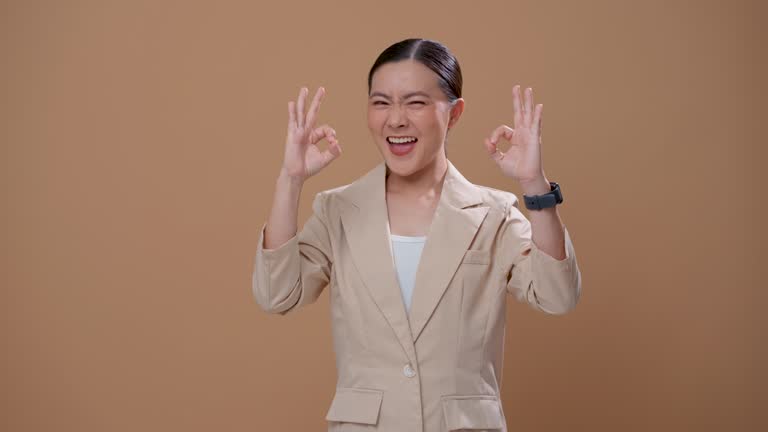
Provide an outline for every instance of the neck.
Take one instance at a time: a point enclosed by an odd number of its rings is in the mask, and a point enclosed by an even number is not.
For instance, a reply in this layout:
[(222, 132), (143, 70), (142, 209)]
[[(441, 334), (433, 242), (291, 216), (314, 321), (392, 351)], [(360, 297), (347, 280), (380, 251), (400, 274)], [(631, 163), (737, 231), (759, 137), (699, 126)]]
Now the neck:
[(448, 162), (445, 155), (441, 154), (430, 163), (420, 170), (406, 176), (401, 176), (391, 171), (387, 166), (386, 188), (388, 193), (394, 193), (412, 198), (429, 197), (438, 197), (442, 189), (444, 178), (447, 172)]

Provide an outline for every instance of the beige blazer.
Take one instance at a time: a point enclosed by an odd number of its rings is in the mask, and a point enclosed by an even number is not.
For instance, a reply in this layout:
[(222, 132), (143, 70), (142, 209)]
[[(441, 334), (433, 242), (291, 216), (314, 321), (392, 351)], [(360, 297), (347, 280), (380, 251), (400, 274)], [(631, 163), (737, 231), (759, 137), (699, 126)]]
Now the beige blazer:
[(255, 258), (252, 287), (256, 302), (268, 313), (286, 314), (315, 301), (328, 285), (338, 380), (333, 399), (326, 416), (329, 431), (439, 432), (469, 429), (507, 431), (500, 398), (507, 293), (548, 314), (563, 314), (575, 308), (581, 292), (581, 277), (570, 236), (565, 229), (566, 259), (559, 261), (538, 249), (531, 239), (531, 225), (519, 209), (515, 194), (470, 183), (450, 161), (441, 194), (418, 266), (410, 313), (405, 310), (392, 256), (385, 192), (386, 166), (383, 162), (353, 183), (318, 193), (312, 202), (314, 211), (298, 234), (281, 246), (270, 250), (263, 248), (265, 223), (262, 227)]

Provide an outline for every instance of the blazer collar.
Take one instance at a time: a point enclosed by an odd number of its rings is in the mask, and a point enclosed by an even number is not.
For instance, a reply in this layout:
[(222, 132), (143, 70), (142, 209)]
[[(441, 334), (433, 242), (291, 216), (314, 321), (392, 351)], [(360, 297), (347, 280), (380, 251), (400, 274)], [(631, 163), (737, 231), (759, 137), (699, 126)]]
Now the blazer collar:
[(392, 328), (408, 357), (415, 363), (415, 343), (439, 302), (489, 209), (483, 202), (481, 189), (468, 181), (449, 160), (440, 197), (418, 265), (410, 313), (406, 312), (396, 273), (391, 246), (388, 213), (386, 201), (386, 163), (382, 161), (373, 169), (339, 192), (344, 201), (350, 204), (342, 206), (341, 215), (343, 228), (351, 251), (352, 260), (359, 272), (367, 289)]
[[(352, 183), (341, 192), (342, 197), (349, 201), (357, 207), (361, 208), (381, 203), (385, 198), (385, 184), (387, 167), (385, 162), (380, 162), (377, 166)], [(440, 199), (441, 203), (446, 203), (456, 208), (464, 208), (483, 203), (480, 189), (465, 178), (451, 162), (447, 160), (448, 166)]]

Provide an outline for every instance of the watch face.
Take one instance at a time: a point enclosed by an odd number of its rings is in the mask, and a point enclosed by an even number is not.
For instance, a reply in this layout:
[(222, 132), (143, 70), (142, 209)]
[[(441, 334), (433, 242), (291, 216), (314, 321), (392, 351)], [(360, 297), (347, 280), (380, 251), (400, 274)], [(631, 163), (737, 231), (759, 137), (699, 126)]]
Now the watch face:
[(550, 182), (551, 187), (551, 191), (550, 194), (552, 194), (556, 199), (556, 203), (558, 204), (562, 202), (563, 200), (561, 190), (559, 184), (555, 182)]

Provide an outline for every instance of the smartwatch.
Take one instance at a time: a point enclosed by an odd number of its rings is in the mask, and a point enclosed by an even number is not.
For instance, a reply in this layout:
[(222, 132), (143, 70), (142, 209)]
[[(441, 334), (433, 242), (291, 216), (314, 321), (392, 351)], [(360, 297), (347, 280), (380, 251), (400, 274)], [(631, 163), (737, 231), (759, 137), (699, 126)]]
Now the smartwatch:
[(563, 202), (561, 190), (558, 183), (554, 182), (549, 182), (551, 189), (549, 193), (531, 196), (523, 195), (526, 208), (530, 210), (541, 210), (541, 209), (553, 207)]

